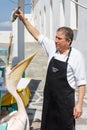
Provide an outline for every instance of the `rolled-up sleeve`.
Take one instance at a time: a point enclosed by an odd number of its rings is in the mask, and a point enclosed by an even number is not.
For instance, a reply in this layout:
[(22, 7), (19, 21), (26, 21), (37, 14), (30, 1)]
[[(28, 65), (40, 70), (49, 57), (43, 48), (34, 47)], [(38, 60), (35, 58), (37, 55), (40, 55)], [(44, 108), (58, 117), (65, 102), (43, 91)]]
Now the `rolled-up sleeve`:
[(44, 36), (41, 34), (38, 38), (38, 43), (41, 44), (43, 43)]
[(78, 58), (77, 60), (76, 58), (77, 62), (76, 67), (74, 68), (76, 68), (74, 72), (75, 72), (76, 82), (77, 82), (77, 86), (84, 85), (86, 85), (87, 83), (86, 71), (84, 58), (81, 54)]

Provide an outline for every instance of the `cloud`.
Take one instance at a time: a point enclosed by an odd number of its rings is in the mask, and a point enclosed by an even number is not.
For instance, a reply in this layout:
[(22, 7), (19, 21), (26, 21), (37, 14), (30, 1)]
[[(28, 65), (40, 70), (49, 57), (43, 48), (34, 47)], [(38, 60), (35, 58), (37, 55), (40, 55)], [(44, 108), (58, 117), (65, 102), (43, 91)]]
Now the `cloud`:
[(3, 21), (5, 22), (0, 22), (0, 30), (11, 30), (11, 22), (9, 21)]

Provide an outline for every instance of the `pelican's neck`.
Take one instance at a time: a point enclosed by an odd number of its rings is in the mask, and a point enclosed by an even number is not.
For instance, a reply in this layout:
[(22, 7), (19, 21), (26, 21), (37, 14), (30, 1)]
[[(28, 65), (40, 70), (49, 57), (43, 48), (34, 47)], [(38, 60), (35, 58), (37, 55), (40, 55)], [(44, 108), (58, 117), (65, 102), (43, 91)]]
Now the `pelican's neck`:
[(18, 91), (14, 91), (12, 94), (16, 100), (18, 108), (18, 111), (22, 111), (20, 112), (25, 111), (25, 108), (23, 102), (21, 98), (17, 92)]

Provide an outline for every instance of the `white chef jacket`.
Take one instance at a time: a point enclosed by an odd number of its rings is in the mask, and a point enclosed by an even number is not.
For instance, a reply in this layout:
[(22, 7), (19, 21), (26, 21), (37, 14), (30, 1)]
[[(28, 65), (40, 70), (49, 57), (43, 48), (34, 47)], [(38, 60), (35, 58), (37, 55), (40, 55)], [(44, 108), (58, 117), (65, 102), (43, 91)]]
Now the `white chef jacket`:
[[(86, 75), (84, 58), (80, 51), (79, 51), (76, 49), (72, 47), (68, 62), (67, 73), (67, 80), (70, 86), (74, 89), (76, 89), (77, 85), (79, 87), (81, 85), (86, 85)], [(68, 56), (68, 54), (60, 54), (60, 53), (58, 50), (56, 53), (56, 49), (55, 42), (53, 40), (47, 39), (49, 38), (42, 36), (44, 35), (40, 35), (38, 39), (39, 44), (41, 44), (44, 48), (45, 49), (47, 54), (49, 58), (48, 63), (48, 65), (50, 61), (53, 56), (54, 58), (59, 60), (62, 61), (66, 62), (66, 60)]]

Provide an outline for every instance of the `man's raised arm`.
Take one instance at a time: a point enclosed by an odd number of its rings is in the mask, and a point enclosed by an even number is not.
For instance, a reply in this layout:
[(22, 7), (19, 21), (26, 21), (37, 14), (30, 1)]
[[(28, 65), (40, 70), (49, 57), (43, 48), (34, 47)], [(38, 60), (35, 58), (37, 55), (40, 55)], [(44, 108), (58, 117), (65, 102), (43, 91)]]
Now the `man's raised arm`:
[(19, 9), (17, 14), (16, 12), (15, 15), (15, 16), (19, 17), (19, 18), (23, 23), (30, 34), (31, 34), (37, 41), (40, 34), (40, 32), (27, 20), (24, 15), (22, 11)]

